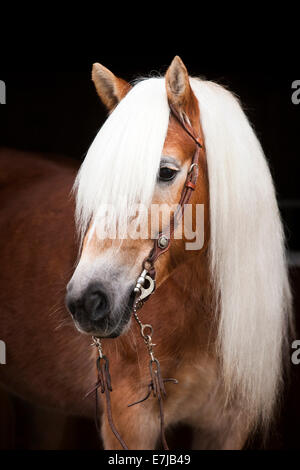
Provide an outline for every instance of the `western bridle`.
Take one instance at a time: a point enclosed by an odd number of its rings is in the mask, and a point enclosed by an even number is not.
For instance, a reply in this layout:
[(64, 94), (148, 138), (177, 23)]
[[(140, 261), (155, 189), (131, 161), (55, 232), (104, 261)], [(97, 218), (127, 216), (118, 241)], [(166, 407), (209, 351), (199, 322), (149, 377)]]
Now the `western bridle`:
[[(181, 116), (173, 105), (169, 103), (171, 112), (186, 132), (193, 140), (196, 144), (196, 149), (194, 153), (177, 209), (171, 218), (170, 225), (159, 233), (149, 254), (144, 260), (142, 264), (142, 271), (136, 282), (134, 290), (135, 298), (133, 306), (133, 315), (140, 329), (140, 333), (146, 345), (150, 358), (149, 365), (151, 382), (148, 385), (148, 391), (145, 397), (127, 406), (130, 407), (143, 402), (149, 398), (151, 394), (158, 399), (160, 415), (161, 438), (164, 450), (168, 450), (168, 447), (165, 435), (165, 429), (163, 405), (163, 400), (166, 396), (165, 383), (169, 382), (177, 384), (178, 380), (171, 378), (162, 378), (160, 364), (153, 351), (155, 344), (152, 343), (153, 327), (149, 324), (143, 324), (138, 316), (138, 312), (142, 307), (145, 302), (155, 290), (155, 263), (160, 256), (169, 250), (172, 237), (177, 226), (184, 213), (185, 204), (188, 204), (192, 194), (195, 189), (198, 176), (200, 150), (204, 151), (203, 140), (201, 136), (197, 136), (192, 126), (184, 116)], [(98, 380), (92, 390), (88, 392), (86, 396), (90, 395), (92, 392), (96, 391), (96, 422), (97, 428), (99, 431), (98, 399), (97, 393), (98, 389), (105, 395), (107, 418), (112, 431), (124, 450), (129, 449), (117, 430), (112, 417), (110, 394), (112, 390), (109, 368), (109, 361), (103, 352), (101, 341), (100, 337), (93, 337), (93, 345), (97, 347), (99, 355), (97, 359), (97, 364)]]

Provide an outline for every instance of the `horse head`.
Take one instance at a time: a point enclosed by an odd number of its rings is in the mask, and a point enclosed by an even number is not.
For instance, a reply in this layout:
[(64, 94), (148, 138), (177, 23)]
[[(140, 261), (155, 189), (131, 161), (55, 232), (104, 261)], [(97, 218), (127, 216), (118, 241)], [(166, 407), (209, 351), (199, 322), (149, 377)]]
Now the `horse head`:
[[(130, 320), (134, 298), (134, 288), (144, 260), (148, 255), (158, 234), (170, 227), (170, 222), (177, 211), (184, 185), (196, 150), (196, 143), (185, 131), (180, 121), (187, 123), (198, 137), (203, 141), (198, 102), (192, 89), (186, 68), (179, 57), (175, 57), (163, 78), (153, 78), (141, 80), (132, 86), (99, 64), (94, 64), (92, 75), (99, 96), (108, 109), (110, 114), (91, 147), (79, 173), (76, 184), (77, 200), (77, 221), (83, 236), (79, 263), (67, 287), (66, 302), (79, 331), (103, 337), (115, 337), (127, 330)], [(184, 223), (177, 224), (170, 249), (158, 259), (155, 267), (157, 287), (162, 284), (181, 263), (200, 255), (206, 245), (208, 226), (206, 209), (200, 213), (193, 209), (193, 204), (207, 209), (208, 199), (207, 171), (204, 150), (199, 156), (197, 185), (191, 199), (191, 211), (185, 210)], [(197, 238), (194, 244), (189, 242), (193, 237)]]

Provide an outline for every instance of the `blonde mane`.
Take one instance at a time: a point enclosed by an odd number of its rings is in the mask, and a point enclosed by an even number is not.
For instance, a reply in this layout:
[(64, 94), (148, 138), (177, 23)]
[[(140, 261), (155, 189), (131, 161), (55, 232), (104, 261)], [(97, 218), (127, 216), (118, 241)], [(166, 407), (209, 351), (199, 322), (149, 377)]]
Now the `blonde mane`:
[(238, 101), (232, 94), (217, 84), (197, 79), (191, 79), (192, 88), (199, 102), (202, 126), (205, 138), (209, 179), (210, 203), (210, 247), (211, 271), (218, 303), (217, 310), (219, 321), (218, 348), (222, 362), (225, 385), (229, 395), (238, 393), (242, 401), (243, 407), (253, 422), (259, 421), (263, 425), (268, 423), (281, 387), (283, 360), (282, 355), (287, 333), (291, 303), (286, 261), (283, 230), (270, 171), (261, 146)]

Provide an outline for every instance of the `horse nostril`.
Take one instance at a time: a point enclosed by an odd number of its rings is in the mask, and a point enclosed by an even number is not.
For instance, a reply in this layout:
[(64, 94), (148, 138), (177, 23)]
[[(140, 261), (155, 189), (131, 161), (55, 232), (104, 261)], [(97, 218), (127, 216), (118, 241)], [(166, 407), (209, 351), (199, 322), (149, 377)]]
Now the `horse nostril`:
[(69, 293), (66, 296), (66, 305), (71, 314), (76, 322), (85, 330), (95, 326), (95, 322), (99, 326), (102, 321), (107, 319), (110, 309), (109, 298), (99, 284), (91, 284), (82, 292), (80, 296)]
[(109, 307), (108, 299), (105, 293), (100, 290), (95, 291), (86, 293), (84, 305), (87, 314), (92, 320), (96, 321), (102, 319), (108, 313)]

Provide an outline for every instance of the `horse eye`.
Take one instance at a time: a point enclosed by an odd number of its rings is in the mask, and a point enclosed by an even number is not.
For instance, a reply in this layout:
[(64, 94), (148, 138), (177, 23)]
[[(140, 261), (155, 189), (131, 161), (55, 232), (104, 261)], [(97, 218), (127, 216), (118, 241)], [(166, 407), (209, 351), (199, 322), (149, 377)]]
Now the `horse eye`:
[(169, 181), (175, 178), (177, 172), (178, 171), (168, 167), (161, 167), (159, 173), (159, 180), (164, 181)]

